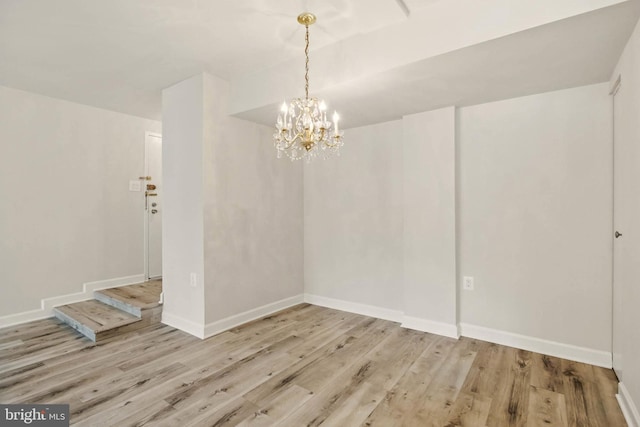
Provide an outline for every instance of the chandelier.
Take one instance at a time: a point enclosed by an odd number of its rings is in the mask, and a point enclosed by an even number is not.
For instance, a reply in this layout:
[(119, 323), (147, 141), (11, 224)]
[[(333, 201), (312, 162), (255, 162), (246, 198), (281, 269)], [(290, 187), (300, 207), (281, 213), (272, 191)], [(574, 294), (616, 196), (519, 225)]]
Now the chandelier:
[(320, 153), (324, 159), (334, 154), (339, 154), (339, 150), (343, 143), (343, 132), (339, 131), (338, 125), (339, 117), (336, 111), (332, 114), (333, 123), (327, 120), (327, 107), (324, 101), (313, 97), (309, 98), (309, 28), (316, 20), (315, 14), (307, 13), (301, 13), (297, 19), (300, 24), (304, 25), (306, 30), (305, 43), (305, 98), (295, 98), (288, 104), (283, 102), (276, 124), (276, 132), (274, 136), (274, 145), (277, 150), (277, 157), (281, 158), (283, 152), (292, 160), (305, 159), (309, 162)]

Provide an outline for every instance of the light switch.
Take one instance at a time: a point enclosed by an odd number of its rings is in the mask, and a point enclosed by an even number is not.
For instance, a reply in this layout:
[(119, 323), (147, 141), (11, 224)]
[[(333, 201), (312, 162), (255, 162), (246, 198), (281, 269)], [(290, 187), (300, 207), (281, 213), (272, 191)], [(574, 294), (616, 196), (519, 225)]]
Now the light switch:
[(131, 180), (129, 183), (129, 191), (136, 192), (142, 191), (141, 190), (141, 184), (139, 180)]

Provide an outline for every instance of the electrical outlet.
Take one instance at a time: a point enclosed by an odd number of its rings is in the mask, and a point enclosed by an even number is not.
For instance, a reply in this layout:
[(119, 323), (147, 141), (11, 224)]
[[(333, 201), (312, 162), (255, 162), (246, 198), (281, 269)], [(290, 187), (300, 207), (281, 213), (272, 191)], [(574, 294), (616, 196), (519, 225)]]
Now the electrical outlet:
[(463, 289), (468, 290), (474, 290), (474, 278), (470, 276), (464, 276), (463, 281)]
[(190, 276), (190, 286), (193, 287), (197, 287), (197, 274), (195, 273), (191, 273)]

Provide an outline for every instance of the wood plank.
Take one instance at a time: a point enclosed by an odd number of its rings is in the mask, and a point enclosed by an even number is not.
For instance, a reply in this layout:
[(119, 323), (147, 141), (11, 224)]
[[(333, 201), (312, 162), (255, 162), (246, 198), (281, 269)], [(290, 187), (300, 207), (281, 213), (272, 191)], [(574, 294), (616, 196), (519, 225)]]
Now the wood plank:
[(625, 426), (626, 422), (623, 417), (617, 400), (615, 396), (618, 391), (618, 379), (613, 370), (600, 367), (593, 366), (592, 369), (594, 377), (592, 379), (594, 383), (594, 392), (597, 393), (597, 397), (593, 397), (602, 403), (602, 409), (605, 413), (604, 418), (611, 425), (616, 425)]
[(107, 305), (95, 300), (91, 300), (57, 307), (54, 310), (55, 316), (88, 338), (95, 342), (98, 338), (100, 334), (135, 323), (140, 322), (140, 318)]
[(532, 354), (531, 377), (531, 384), (538, 388), (542, 388), (553, 392), (564, 393), (564, 386), (561, 363), (561, 359), (547, 355), (537, 354)]
[(593, 366), (577, 362), (562, 360), (564, 387), (565, 385), (565, 398), (568, 405), (568, 421), (570, 425), (585, 426), (608, 426), (608, 420), (607, 411), (597, 390), (597, 384)]
[[(169, 380), (179, 376), (188, 370), (186, 366), (177, 362), (170, 365), (158, 367), (159, 369), (150, 367), (146, 370), (138, 372), (126, 377), (119, 376), (105, 379), (102, 383), (91, 387), (83, 392), (79, 391), (75, 396), (79, 395), (79, 401), (72, 407), (74, 408), (70, 415), (74, 420), (81, 420), (89, 417), (92, 415), (111, 410), (114, 400), (121, 401), (130, 398), (143, 392), (151, 389)], [(68, 401), (67, 397), (63, 402)], [(109, 380), (114, 384), (109, 384)]]
[(471, 339), (456, 340), (402, 328), (396, 323), (309, 305), (302, 304), (201, 341), (169, 326), (156, 324), (97, 344), (81, 338), (54, 318), (0, 330), (0, 402), (70, 403), (72, 425), (193, 425), (294, 426), (306, 425), (351, 426), (508, 426), (568, 425), (575, 426), (625, 426), (623, 417), (616, 401), (617, 381), (612, 371)]
[(77, 372), (78, 369), (91, 369), (92, 365), (99, 366), (108, 358), (110, 362), (114, 362), (119, 357), (133, 357), (136, 351), (142, 348), (155, 345), (175, 337), (188, 335), (164, 325), (158, 325), (151, 328), (147, 328), (144, 341), (141, 341), (137, 334), (129, 334), (118, 341), (118, 345), (114, 346), (109, 340), (98, 343), (92, 343), (77, 336), (76, 332), (63, 328), (79, 340), (78, 345), (73, 347), (73, 351), (50, 355), (39, 352), (33, 355), (37, 361), (29, 365), (0, 373), (0, 389), (10, 387), (17, 387), (24, 383), (34, 383), (43, 381), (52, 376), (71, 370)]
[(490, 397), (474, 394), (469, 394), (461, 392), (451, 407), (447, 422), (441, 425), (454, 426), (485, 426), (488, 418), (492, 400)]
[(112, 306), (129, 313), (138, 317), (142, 317), (143, 310), (148, 310), (160, 306), (160, 295), (162, 291), (162, 282), (159, 280), (138, 284), (100, 290), (94, 292), (94, 298), (101, 302)]
[(442, 339), (429, 352), (417, 358), (413, 364), (390, 391), (386, 393), (385, 397), (368, 417), (364, 423), (368, 426), (380, 426), (399, 425), (407, 417), (413, 414), (414, 410), (422, 401), (432, 380), (438, 373), (454, 349), (456, 341)]
[(52, 322), (50, 318), (38, 320), (0, 329), (0, 343), (11, 341), (18, 339), (25, 341), (54, 332), (59, 331), (58, 323)]
[(450, 417), (450, 411), (456, 401), (477, 354), (475, 350), (475, 341), (467, 339), (457, 343), (452, 351), (415, 405), (409, 416), (409, 424), (425, 425), (429, 423), (444, 424), (445, 419)]
[(238, 427), (269, 427), (282, 424), (283, 420), (313, 397), (314, 393), (292, 383), (283, 392), (261, 406), (258, 410), (238, 424)]
[[(100, 348), (94, 345), (86, 348), (93, 351), (85, 356), (83, 363), (73, 360), (66, 364), (60, 364), (54, 369), (50, 369), (46, 366), (37, 373), (35, 377), (12, 384), (12, 392), (13, 396), (23, 400), (34, 398), (44, 389), (56, 386), (61, 386), (79, 381), (88, 373), (101, 373), (106, 376), (111, 375), (112, 371), (101, 369), (106, 365), (117, 367), (117, 363), (130, 357), (145, 352), (145, 348), (156, 343), (171, 342), (184, 339), (197, 340), (184, 333), (165, 327), (169, 333), (152, 337), (146, 342), (123, 347), (120, 352), (111, 351), (110, 346)], [(77, 383), (74, 388), (74, 393), (81, 387)], [(96, 385), (93, 381), (88, 383)], [(100, 378), (95, 378), (96, 383)]]
[(361, 425), (385, 397), (387, 393), (405, 374), (418, 357), (426, 352), (431, 347), (435, 345), (442, 337), (423, 333), (408, 329), (397, 328), (363, 357), (375, 364), (368, 367), (369, 374), (360, 387), (344, 397), (342, 401), (337, 403), (331, 413), (324, 422), (329, 425)]
[(534, 386), (530, 386), (528, 414), (526, 427), (541, 427), (545, 426), (552, 427), (568, 427), (567, 414), (564, 396), (563, 394), (558, 393)]

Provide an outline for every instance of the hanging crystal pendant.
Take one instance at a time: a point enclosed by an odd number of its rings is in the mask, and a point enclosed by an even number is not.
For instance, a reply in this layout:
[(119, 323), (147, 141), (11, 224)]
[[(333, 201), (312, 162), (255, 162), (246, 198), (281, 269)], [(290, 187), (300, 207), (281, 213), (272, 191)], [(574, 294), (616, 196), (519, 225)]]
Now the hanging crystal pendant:
[(274, 143), (279, 159), (283, 152), (292, 160), (304, 159), (309, 162), (320, 153), (322, 157), (326, 158), (338, 153), (343, 144), (343, 132), (339, 131), (338, 125), (339, 117), (336, 111), (333, 115), (333, 123), (327, 120), (326, 113), (327, 108), (324, 101), (309, 97), (309, 58), (308, 54), (309, 44), (309, 25), (313, 24), (316, 19), (314, 15), (309, 13), (304, 13), (298, 16), (298, 22), (306, 27), (305, 66), (305, 98), (294, 98), (290, 104), (283, 103), (276, 122), (276, 133), (274, 133)]

